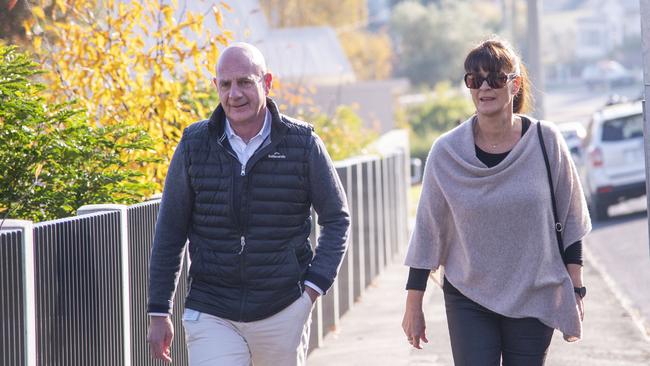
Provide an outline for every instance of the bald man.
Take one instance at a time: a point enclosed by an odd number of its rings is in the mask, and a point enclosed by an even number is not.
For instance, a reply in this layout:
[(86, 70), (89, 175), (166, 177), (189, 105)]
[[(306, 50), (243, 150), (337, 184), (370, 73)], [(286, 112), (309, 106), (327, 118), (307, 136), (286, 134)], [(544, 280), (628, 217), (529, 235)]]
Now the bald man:
[[(344, 255), (350, 220), (344, 191), (324, 144), (309, 124), (280, 114), (276, 105), (268, 96), (273, 81), (263, 56), (257, 48), (247, 43), (237, 43), (225, 48), (218, 61), (217, 75), (213, 80), (221, 101), (208, 120), (197, 122), (186, 128), (172, 158), (165, 182), (150, 261), (148, 310), (150, 317), (148, 340), (153, 358), (171, 362), (169, 347), (174, 336), (170, 317), (173, 295), (179, 274), (186, 241), (190, 256), (190, 289), (186, 298), (183, 318), (191, 366), (225, 365), (230, 366), (288, 366), (305, 364), (313, 303), (331, 287)], [(310, 241), (312, 206), (318, 215), (318, 224), (322, 226), (314, 254)]]

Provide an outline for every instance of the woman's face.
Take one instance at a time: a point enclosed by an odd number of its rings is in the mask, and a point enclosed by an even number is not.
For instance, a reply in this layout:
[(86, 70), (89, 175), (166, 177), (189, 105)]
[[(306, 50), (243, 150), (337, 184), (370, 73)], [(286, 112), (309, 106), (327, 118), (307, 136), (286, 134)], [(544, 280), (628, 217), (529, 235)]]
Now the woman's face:
[(491, 117), (511, 113), (513, 109), (513, 100), (520, 87), (520, 79), (516, 74), (503, 72), (489, 73), (482, 69), (479, 73), (468, 73), (465, 79), (468, 87), (473, 85), (475, 87), (481, 85), (477, 88), (470, 88), (472, 99), (476, 108), (477, 114)]

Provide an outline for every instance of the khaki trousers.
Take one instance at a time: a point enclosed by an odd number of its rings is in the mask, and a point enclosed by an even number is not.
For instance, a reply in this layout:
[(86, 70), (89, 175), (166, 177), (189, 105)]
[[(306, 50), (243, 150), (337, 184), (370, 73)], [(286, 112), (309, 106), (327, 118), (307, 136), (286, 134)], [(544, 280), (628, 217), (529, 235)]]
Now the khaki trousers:
[(312, 302), (308, 294), (304, 293), (299, 299), (275, 315), (258, 321), (248, 322), (239, 322), (228, 320), (190, 309), (186, 309), (183, 315), (183, 323), (186, 335), (190, 366), (302, 366), (306, 364), (306, 360), (311, 319)]

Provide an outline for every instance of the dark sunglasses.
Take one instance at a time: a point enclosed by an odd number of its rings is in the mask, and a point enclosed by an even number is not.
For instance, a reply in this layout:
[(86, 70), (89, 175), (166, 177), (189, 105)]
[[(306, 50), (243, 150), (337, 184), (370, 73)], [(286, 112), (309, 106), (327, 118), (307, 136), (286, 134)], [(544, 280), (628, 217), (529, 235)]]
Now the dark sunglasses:
[(506, 74), (502, 73), (489, 72), (485, 78), (479, 74), (469, 73), (464, 74), (464, 81), (467, 88), (472, 89), (479, 89), (485, 80), (492, 89), (498, 89), (502, 88), (511, 80), (519, 75), (515, 73)]

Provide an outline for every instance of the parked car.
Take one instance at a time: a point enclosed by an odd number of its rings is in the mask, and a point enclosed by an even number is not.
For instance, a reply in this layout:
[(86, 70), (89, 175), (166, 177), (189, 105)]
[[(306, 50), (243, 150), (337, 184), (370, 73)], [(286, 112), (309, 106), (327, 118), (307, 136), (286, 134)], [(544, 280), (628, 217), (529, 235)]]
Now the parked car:
[(597, 63), (588, 65), (582, 70), (581, 77), (589, 88), (604, 87), (613, 87), (633, 84), (638, 81), (633, 72), (630, 71), (618, 62), (613, 60), (604, 60)]
[(641, 101), (636, 101), (607, 106), (593, 114), (592, 118), (588, 125), (584, 148), (586, 155), (584, 162), (579, 168), (585, 194), (593, 217), (597, 220), (602, 220), (608, 218), (608, 207), (624, 200), (641, 196), (646, 194), (643, 128), (644, 122)]
[(574, 161), (576, 165), (582, 164), (583, 154), (583, 141), (586, 136), (586, 130), (582, 123), (578, 122), (567, 122), (558, 124), (558, 127), (570, 151)]

